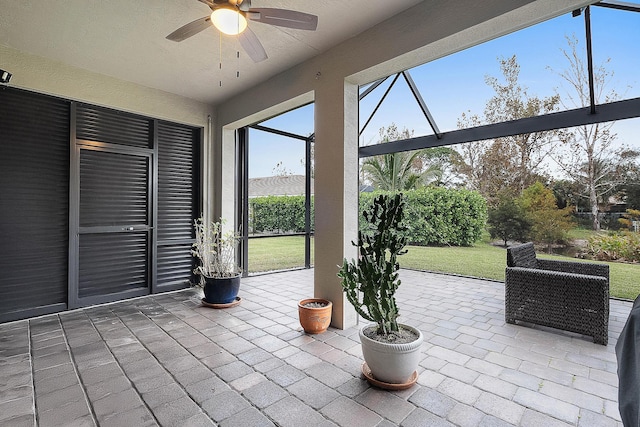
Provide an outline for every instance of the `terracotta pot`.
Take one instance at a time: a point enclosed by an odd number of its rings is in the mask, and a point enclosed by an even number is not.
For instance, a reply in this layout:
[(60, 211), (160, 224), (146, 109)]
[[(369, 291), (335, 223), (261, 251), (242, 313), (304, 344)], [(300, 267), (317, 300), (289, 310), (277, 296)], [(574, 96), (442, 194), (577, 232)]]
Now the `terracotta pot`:
[(233, 302), (236, 298), (239, 290), (241, 275), (228, 278), (217, 278), (205, 277), (204, 293), (206, 302), (210, 304), (227, 304)]
[[(332, 302), (325, 299), (317, 298), (310, 298), (299, 301), (298, 306), (299, 320), (305, 332), (311, 334), (316, 334), (325, 332), (331, 323), (332, 307)], [(309, 303), (318, 303), (325, 305), (322, 307), (309, 307), (304, 305)]]
[(401, 324), (401, 327), (414, 331), (418, 335), (418, 339), (410, 343), (402, 344), (386, 343), (374, 340), (368, 337), (364, 334), (364, 330), (371, 327), (375, 328), (377, 325), (367, 325), (362, 328), (359, 334), (362, 348), (363, 356), (375, 379), (388, 384), (405, 384), (416, 370), (420, 361), (421, 351), (421, 346), (423, 342), (423, 335), (420, 330), (407, 325)]

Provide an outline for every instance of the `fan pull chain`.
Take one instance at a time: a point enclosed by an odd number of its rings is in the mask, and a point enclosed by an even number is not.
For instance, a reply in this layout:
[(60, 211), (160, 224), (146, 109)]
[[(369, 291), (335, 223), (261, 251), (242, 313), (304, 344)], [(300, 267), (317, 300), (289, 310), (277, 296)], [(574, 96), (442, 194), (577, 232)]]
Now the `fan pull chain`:
[(220, 77), (219, 86), (222, 87), (222, 36), (220, 32), (219, 33), (219, 63)]

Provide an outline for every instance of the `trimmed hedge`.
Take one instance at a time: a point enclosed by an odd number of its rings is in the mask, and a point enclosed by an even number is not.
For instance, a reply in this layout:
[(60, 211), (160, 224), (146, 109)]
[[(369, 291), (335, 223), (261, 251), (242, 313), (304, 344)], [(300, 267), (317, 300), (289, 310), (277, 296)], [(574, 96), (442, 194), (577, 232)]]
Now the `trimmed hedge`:
[[(264, 233), (262, 232), (277, 233), (305, 232), (305, 196), (267, 196), (265, 197), (258, 197), (250, 199), (249, 204), (250, 217), (249, 228), (251, 233)], [(314, 218), (313, 214), (314, 204), (314, 199), (312, 196), (311, 201), (311, 230), (314, 226)]]
[[(480, 239), (487, 220), (487, 205), (485, 199), (477, 192), (466, 190), (459, 190), (436, 187), (423, 187), (422, 189), (403, 191), (407, 205), (405, 209), (405, 223), (408, 228), (407, 236), (411, 245), (439, 245), (470, 246)], [(367, 206), (371, 204), (373, 197), (381, 192), (360, 194), (360, 213)], [(360, 230), (364, 231), (364, 218), (360, 216)]]
[[(480, 239), (487, 220), (487, 207), (485, 199), (477, 192), (466, 190), (456, 190), (437, 187), (425, 187), (403, 192), (406, 201), (405, 216), (405, 223), (408, 228), (407, 236), (411, 245), (439, 245), (470, 246)], [(304, 232), (304, 196), (268, 196), (252, 198), (249, 202), (250, 219), (249, 228), (251, 233), (279, 233)], [(360, 193), (360, 229), (364, 232), (365, 226), (364, 219), (361, 214), (364, 208), (371, 204), (374, 196), (383, 192)], [(311, 228), (314, 229), (314, 198), (311, 197)]]

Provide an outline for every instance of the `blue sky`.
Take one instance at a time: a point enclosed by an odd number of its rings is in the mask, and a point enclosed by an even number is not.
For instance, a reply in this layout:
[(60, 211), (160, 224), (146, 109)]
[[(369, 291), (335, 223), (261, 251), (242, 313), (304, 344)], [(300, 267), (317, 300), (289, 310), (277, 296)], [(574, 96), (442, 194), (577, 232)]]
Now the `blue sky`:
[[(565, 36), (577, 36), (579, 49), (584, 49), (584, 18), (566, 14), (557, 18), (409, 70), (440, 130), (447, 131), (456, 129), (457, 119), (467, 110), (482, 116), (486, 102), (494, 92), (485, 82), (485, 75), (501, 78), (499, 58), (507, 58), (515, 54), (521, 67), (519, 82), (528, 89), (529, 95), (542, 98), (553, 95), (556, 89), (563, 96), (569, 89), (558, 75), (569, 66), (560, 49), (568, 49)], [(614, 73), (610, 86), (627, 98), (640, 97), (640, 14), (597, 7), (591, 7), (594, 67), (611, 58), (606, 68)], [(400, 78), (360, 138), (360, 145), (376, 143), (379, 129), (394, 123), (400, 128), (413, 130), (415, 136), (433, 133), (410, 93), (404, 79)], [(304, 144), (300, 141), (250, 130), (250, 177), (270, 176), (279, 161), (288, 172), (303, 174)], [(262, 123), (263, 125), (302, 135), (313, 133), (313, 104)], [(623, 143), (640, 148), (640, 119), (617, 122), (613, 129), (618, 135), (618, 143)], [(362, 101), (360, 108), (361, 127), (392, 80), (388, 80)]]

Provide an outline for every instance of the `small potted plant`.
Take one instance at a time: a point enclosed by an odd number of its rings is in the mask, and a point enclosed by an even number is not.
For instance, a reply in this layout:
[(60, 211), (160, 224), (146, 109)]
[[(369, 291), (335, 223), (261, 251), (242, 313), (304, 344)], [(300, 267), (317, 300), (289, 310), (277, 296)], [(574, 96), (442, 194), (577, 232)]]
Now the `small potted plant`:
[(332, 302), (328, 300), (320, 298), (310, 298), (299, 301), (298, 305), (299, 321), (305, 332), (311, 334), (317, 334), (325, 332), (330, 325), (332, 312)]
[(421, 330), (397, 322), (399, 314), (395, 298), (395, 293), (401, 283), (398, 276), (399, 264), (396, 257), (405, 253), (407, 240), (402, 222), (405, 203), (402, 194), (392, 195), (381, 194), (375, 198), (371, 207), (363, 212), (364, 218), (367, 223), (367, 231), (358, 231), (358, 241), (352, 244), (358, 248), (359, 260), (344, 261), (338, 273), (344, 293), (359, 315), (374, 324), (365, 325), (360, 331), (360, 337), (364, 359), (363, 372), (367, 378), (376, 385), (386, 388), (403, 388), (412, 386), (417, 379), (417, 367), (420, 360), (420, 350), (423, 340)]
[(221, 219), (217, 222), (206, 223), (203, 218), (194, 219), (195, 241), (192, 246), (191, 254), (200, 260), (200, 264), (193, 272), (200, 276), (200, 285), (204, 290), (204, 296), (203, 303), (214, 306), (232, 304), (239, 300), (237, 296), (239, 290), (242, 271), (236, 261), (236, 251), (240, 238), (239, 233), (233, 231), (223, 232), (225, 221)]

